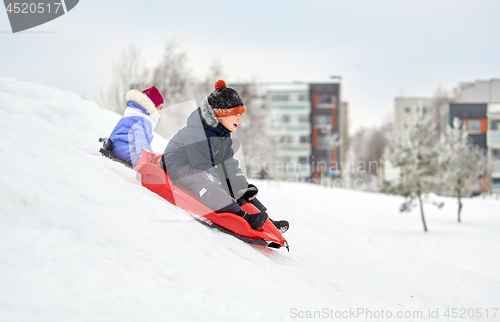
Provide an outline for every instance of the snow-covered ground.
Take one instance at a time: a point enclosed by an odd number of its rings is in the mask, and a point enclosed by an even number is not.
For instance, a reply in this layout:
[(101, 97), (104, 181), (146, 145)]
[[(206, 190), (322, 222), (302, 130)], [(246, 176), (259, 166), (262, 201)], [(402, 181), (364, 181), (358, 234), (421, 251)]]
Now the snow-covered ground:
[[(259, 196), (274, 219), (285, 218), (291, 222), (291, 229), (285, 235), (291, 246), (289, 252), (255, 247), (197, 223), (187, 214), (141, 186), (134, 171), (100, 156), (98, 137), (108, 136), (120, 117), (75, 94), (36, 84), (0, 78), (0, 321), (279, 321), (310, 320), (309, 316), (324, 320), (366, 318), (377, 321), (389, 318), (404, 321), (430, 320), (441, 321), (500, 321), (500, 291), (500, 200), (479, 198), (464, 200), (463, 223), (456, 223), (456, 201), (448, 198), (442, 210), (426, 206), (429, 232), (424, 234), (418, 209), (409, 214), (398, 213), (401, 197), (301, 184), (252, 181), (260, 188)], [(154, 149), (161, 152), (167, 141), (156, 135)]]

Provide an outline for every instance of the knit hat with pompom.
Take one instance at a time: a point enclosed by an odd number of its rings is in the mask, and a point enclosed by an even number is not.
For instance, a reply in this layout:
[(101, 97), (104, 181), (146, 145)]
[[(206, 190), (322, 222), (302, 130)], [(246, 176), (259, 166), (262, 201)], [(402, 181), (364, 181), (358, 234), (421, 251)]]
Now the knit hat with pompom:
[(218, 123), (218, 118), (232, 115), (245, 114), (246, 109), (238, 93), (233, 88), (228, 88), (224, 80), (218, 80), (214, 86), (215, 90), (205, 98), (200, 108), (202, 116), (209, 126), (216, 127)]

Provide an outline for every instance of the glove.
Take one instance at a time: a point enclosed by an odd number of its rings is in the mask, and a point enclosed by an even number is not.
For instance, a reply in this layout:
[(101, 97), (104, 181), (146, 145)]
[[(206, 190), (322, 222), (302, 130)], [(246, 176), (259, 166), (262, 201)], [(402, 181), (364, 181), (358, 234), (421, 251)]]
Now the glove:
[(236, 195), (242, 196), (238, 198), (237, 202), (240, 206), (248, 202), (256, 197), (258, 193), (258, 189), (252, 184), (248, 184), (248, 188), (240, 190)]
[(256, 186), (252, 184), (249, 184), (248, 187), (242, 197), (243, 197), (250, 201), (250, 200), (254, 199), (257, 195), (258, 194), (258, 190)]

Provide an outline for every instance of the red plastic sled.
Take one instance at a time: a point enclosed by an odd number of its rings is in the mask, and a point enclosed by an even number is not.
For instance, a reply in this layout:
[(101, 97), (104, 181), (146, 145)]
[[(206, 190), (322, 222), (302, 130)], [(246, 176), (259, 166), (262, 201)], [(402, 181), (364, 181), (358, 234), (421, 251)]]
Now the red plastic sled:
[[(197, 216), (203, 222), (211, 226), (234, 236), (248, 243), (276, 248), (285, 247), (288, 249), (288, 244), (276, 227), (268, 219), (260, 230), (256, 230), (252, 229), (246, 220), (236, 214), (224, 212), (225, 213), (216, 213), (201, 203), (199, 197), (193, 195), (188, 191), (184, 190), (180, 187), (174, 185), (165, 171), (159, 165), (159, 161), (162, 155), (141, 149), (142, 156), (134, 170), (141, 174), (141, 181), (142, 185), (171, 203)], [(249, 202), (240, 207), (248, 213), (256, 213), (260, 211)]]

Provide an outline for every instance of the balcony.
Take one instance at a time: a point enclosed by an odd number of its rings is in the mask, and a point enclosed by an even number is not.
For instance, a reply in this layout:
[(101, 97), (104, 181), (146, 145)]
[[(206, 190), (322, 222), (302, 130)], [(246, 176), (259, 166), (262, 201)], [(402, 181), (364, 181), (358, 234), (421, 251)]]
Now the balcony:
[(488, 131), (487, 132), (487, 145), (489, 148), (498, 146), (499, 148), (500, 146), (500, 131), (494, 131), (490, 130)]
[(500, 160), (492, 160), (492, 172), (495, 176), (495, 174), (500, 174)]
[(492, 181), (492, 192), (496, 193), (500, 193), (500, 178), (493, 178)]

